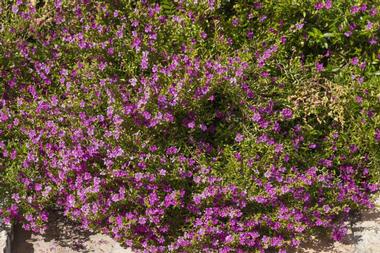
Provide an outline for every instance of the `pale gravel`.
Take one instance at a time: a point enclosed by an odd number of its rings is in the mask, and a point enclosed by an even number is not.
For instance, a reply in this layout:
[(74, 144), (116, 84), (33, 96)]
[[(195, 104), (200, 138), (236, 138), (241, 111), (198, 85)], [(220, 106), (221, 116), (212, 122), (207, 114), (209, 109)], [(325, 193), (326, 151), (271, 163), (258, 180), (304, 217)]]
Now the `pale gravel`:
[(59, 215), (53, 215), (49, 219), (49, 227), (45, 235), (34, 235), (28, 232), (26, 232), (19, 226), (14, 227), (14, 239), (12, 245), (12, 253), (133, 253), (130, 249), (123, 248), (115, 241), (108, 236), (100, 234), (92, 234), (84, 231), (79, 227), (74, 224), (69, 222)]

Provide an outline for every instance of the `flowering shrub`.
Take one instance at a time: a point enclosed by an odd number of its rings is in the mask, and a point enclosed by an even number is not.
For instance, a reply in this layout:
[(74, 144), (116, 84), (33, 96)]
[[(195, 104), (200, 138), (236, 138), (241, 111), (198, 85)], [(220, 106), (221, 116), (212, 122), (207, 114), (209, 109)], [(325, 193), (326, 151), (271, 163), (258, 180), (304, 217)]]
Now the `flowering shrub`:
[(329, 231), (335, 240), (343, 238), (346, 231), (344, 224), (352, 211), (365, 207), (372, 207), (371, 197), (378, 189), (380, 158), (380, 88), (379, 5), (374, 1), (303, 1), (164, 0), (158, 1), (96, 0), (14, 1), (7, 0), (0, 3), (0, 92), (2, 96), (0, 108), (0, 196), (3, 202), (0, 212), (5, 222), (21, 221), (25, 229), (38, 233), (45, 232), (49, 209), (61, 209), (68, 218), (80, 223), (84, 229), (103, 232), (139, 252), (283, 252), (292, 247), (297, 247), (302, 239), (321, 229)]

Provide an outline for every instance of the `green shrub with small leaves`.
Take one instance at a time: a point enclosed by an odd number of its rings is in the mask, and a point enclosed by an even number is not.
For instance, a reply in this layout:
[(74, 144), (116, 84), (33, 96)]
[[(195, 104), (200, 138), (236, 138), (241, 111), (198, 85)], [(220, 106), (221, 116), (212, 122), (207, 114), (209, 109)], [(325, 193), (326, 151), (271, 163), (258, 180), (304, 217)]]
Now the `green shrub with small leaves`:
[(232, 0), (143, 0), (139, 1), (125, 0), (7, 0), (0, 3), (0, 216), (5, 223), (21, 222), (24, 228), (35, 233), (45, 233), (51, 211), (59, 211), (86, 230), (105, 233), (137, 252), (284, 252), (299, 245), (301, 241), (321, 231), (328, 232), (334, 240), (341, 240), (347, 232), (345, 223), (355, 211), (373, 207), (373, 195), (378, 192), (380, 176), (380, 92), (379, 1), (313, 0), (252, 1)]

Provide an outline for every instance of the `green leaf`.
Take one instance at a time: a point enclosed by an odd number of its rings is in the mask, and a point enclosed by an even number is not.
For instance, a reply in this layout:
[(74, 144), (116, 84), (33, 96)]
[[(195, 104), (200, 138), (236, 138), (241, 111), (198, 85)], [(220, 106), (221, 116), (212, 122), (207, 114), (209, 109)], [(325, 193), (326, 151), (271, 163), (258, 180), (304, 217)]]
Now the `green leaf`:
[(331, 38), (336, 36), (336, 33), (324, 33), (323, 36), (325, 38)]

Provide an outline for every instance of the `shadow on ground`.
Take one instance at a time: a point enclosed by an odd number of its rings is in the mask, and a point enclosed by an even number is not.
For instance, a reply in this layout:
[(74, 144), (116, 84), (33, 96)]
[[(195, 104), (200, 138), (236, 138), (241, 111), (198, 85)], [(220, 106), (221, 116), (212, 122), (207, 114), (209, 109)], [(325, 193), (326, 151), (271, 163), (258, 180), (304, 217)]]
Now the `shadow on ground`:
[(380, 249), (375, 247), (380, 244), (380, 208), (378, 207), (370, 210), (366, 210), (352, 214), (351, 219), (347, 224), (349, 229), (348, 235), (340, 242), (334, 242), (330, 237), (328, 233), (321, 232), (309, 240), (302, 243), (299, 248), (290, 251), (290, 253), (379, 253)]
[[(26, 231), (22, 228), (20, 224), (15, 225), (14, 230), (14, 239), (12, 243), (12, 253), (34, 253), (35, 246), (40, 246), (38, 242), (42, 240), (45, 242), (55, 242), (51, 244), (56, 245), (62, 248), (70, 249), (75, 252), (90, 253), (90, 251), (86, 249), (85, 244), (89, 239), (90, 236), (95, 234), (82, 230), (78, 225), (71, 222), (66, 219), (63, 216), (55, 213), (49, 215), (49, 226), (47, 230), (45, 235), (41, 236), (37, 235), (36, 236), (32, 236), (31, 232)], [(46, 252), (59, 252), (52, 246), (52, 248), (48, 248)], [(39, 251), (35, 253), (41, 253)]]

